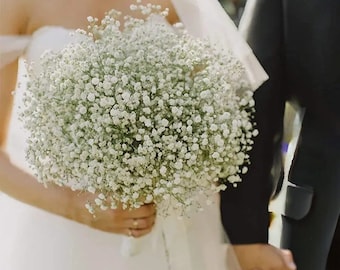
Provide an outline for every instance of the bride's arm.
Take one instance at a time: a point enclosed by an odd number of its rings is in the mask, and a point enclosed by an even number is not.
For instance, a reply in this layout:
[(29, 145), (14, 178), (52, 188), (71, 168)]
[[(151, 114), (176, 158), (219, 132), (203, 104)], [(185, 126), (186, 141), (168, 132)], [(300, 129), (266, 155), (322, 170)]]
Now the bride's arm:
[[(84, 193), (80, 194), (65, 187), (61, 187), (51, 184), (46, 188), (41, 184), (37, 182), (35, 178), (12, 164), (5, 152), (6, 140), (13, 103), (13, 97), (12, 92), (15, 88), (18, 69), (18, 59), (0, 68), (0, 191), (20, 201), (58, 215), (95, 228), (104, 231), (123, 234), (130, 234), (132, 229), (133, 235), (137, 237), (144, 235), (151, 230), (155, 219), (155, 209), (153, 205), (147, 205), (135, 210), (127, 211), (120, 209), (103, 211), (97, 212), (95, 220), (85, 207), (85, 203), (89, 200), (93, 199), (94, 195), (89, 193)], [(31, 1), (17, 0), (0, 0), (2, 22), (0, 25), (0, 35), (20, 35), (24, 28), (27, 18), (25, 14), (19, 14), (23, 9), (22, 2), (26, 3)], [(135, 219), (138, 219), (138, 226), (136, 227)]]
[[(18, 58), (11, 63), (7, 64), (0, 69), (0, 147), (1, 151), (0, 156), (0, 191), (4, 192), (13, 197), (27, 203), (37, 206), (43, 205), (44, 208), (55, 213), (61, 214), (67, 210), (65, 209), (55, 207), (55, 209), (47, 204), (43, 204), (44, 198), (43, 194), (48, 195), (43, 186), (33, 179), (33, 177), (23, 172), (10, 163), (9, 159), (5, 153), (6, 142), (13, 103), (13, 97), (12, 92), (16, 86), (18, 67)], [(23, 7), (20, 0), (0, 0), (1, 12), (1, 16), (3, 23), (0, 24), (0, 36), (4, 35), (9, 36), (9, 35), (18, 36), (24, 27), (24, 22), (26, 19), (26, 15), (22, 13)], [(54, 195), (52, 190), (48, 190), (52, 198), (58, 194)], [(42, 196), (37, 196), (38, 194)]]
[[(17, 75), (18, 65), (18, 61), (16, 60), (11, 63), (0, 69), (0, 148), (4, 148), (6, 142), (7, 134), (11, 113), (13, 102), (13, 97), (12, 92), (15, 88)], [(24, 0), (0, 0), (0, 15), (1, 19), (0, 30), (0, 36), (18, 36), (23, 32), (25, 27), (25, 23), (27, 20), (27, 16), (25, 11), (27, 7)], [(0, 59), (1, 63), (5, 59)]]
[[(4, 151), (9, 121), (13, 102), (13, 98), (11, 93), (15, 87), (17, 71), (17, 60), (14, 63), (7, 65), (0, 70), (0, 170), (0, 191), (5, 193), (14, 198), (23, 202), (47, 211), (84, 224), (103, 231), (124, 234), (130, 234), (129, 228), (133, 228), (133, 236), (138, 237), (147, 234), (152, 228), (155, 218), (155, 209), (152, 205), (144, 206), (138, 209), (127, 211), (121, 209), (102, 211), (96, 214), (95, 220), (84, 206), (87, 201), (93, 199), (94, 195), (87, 193), (79, 194), (67, 188), (56, 186), (52, 184), (45, 188), (42, 184), (38, 183), (34, 177), (24, 172), (12, 164), (9, 158)], [(138, 228), (134, 227), (135, 219), (138, 219)]]
[(31, 176), (12, 165), (8, 157), (4, 151), (6, 144), (7, 135), (13, 103), (13, 97), (12, 92), (15, 88), (18, 68), (18, 62), (17, 60), (0, 69), (0, 148), (2, 149), (0, 153), (0, 191), (1, 191), (23, 202), (40, 207), (57, 214), (66, 215), (68, 202), (64, 199), (69, 197), (67, 196), (62, 200), (62, 204), (56, 204), (54, 207), (44, 202), (45, 196), (50, 197), (51, 200), (59, 195), (51, 189), (46, 190), (43, 185), (40, 184)]
[[(94, 195), (87, 193), (79, 194), (65, 187), (50, 185), (46, 188), (35, 180), (33, 176), (19, 169), (11, 163), (4, 151), (0, 150), (0, 190), (14, 198), (31, 205), (47, 211), (103, 231), (127, 235), (131, 233), (131, 229), (134, 236), (139, 237), (144, 235), (150, 232), (153, 226), (155, 219), (155, 207), (152, 205), (146, 205), (140, 208), (129, 211), (120, 209), (103, 211), (96, 213), (96, 218), (93, 217), (84, 206), (87, 201), (94, 198)], [(137, 228), (135, 222), (138, 219)]]
[[(95, 220), (84, 206), (87, 201), (94, 199), (94, 195), (89, 193), (78, 194), (65, 187), (61, 187), (51, 184), (46, 188), (41, 184), (32, 176), (12, 164), (9, 158), (4, 152), (8, 128), (13, 102), (12, 92), (15, 88), (17, 72), (17, 61), (16, 61), (0, 69), (0, 192), (3, 192), (16, 199), (49, 212), (104, 231), (122, 234), (131, 234), (129, 227), (133, 229), (132, 233), (136, 237), (142, 236), (150, 232), (153, 226), (155, 218), (155, 209), (152, 205), (144, 206), (138, 209), (127, 211), (121, 209), (102, 211), (96, 214)], [(138, 229), (134, 224), (136, 219), (138, 219)]]
[[(127, 211), (121, 209), (102, 211), (96, 214), (96, 220), (92, 216), (84, 206), (87, 201), (94, 199), (94, 195), (89, 193), (78, 194), (65, 187), (61, 187), (51, 184), (46, 188), (41, 184), (32, 176), (12, 164), (9, 158), (4, 152), (8, 128), (13, 102), (12, 92), (15, 88), (17, 72), (17, 61), (16, 61), (0, 69), (0, 191), (5, 193), (14, 198), (23, 202), (47, 211), (103, 231), (124, 234), (131, 234), (129, 227), (133, 229), (133, 236), (138, 237), (147, 234), (152, 228), (155, 218), (155, 209), (152, 205), (144, 206), (138, 209)], [(138, 219), (138, 229), (134, 224), (136, 219)]]

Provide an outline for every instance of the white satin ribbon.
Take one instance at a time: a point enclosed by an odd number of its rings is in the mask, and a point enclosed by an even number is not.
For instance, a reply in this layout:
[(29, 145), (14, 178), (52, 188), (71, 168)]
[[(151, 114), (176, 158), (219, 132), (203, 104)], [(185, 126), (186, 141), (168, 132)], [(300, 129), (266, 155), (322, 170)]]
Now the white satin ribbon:
[(160, 225), (159, 230), (161, 230), (162, 240), (165, 250), (168, 263), (168, 268), (172, 270), (193, 270), (195, 269), (192, 264), (193, 257), (191, 254), (190, 240), (188, 237), (189, 234), (187, 220), (179, 220), (176, 215), (171, 215), (165, 218), (160, 218)]

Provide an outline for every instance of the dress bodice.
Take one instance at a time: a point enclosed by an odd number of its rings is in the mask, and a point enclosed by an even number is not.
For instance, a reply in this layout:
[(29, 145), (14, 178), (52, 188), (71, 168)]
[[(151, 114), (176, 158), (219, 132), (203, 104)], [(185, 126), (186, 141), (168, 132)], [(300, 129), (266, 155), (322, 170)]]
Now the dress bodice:
[[(71, 34), (73, 30), (58, 26), (44, 26), (35, 31), (31, 36), (0, 36), (0, 67), (12, 62), (19, 57), (21, 57), (29, 63), (34, 63), (33, 67), (37, 70), (39, 69), (40, 57), (46, 50), (58, 51), (70, 43), (77, 40), (76, 36)], [(6, 144), (7, 151), (11, 157), (13, 162), (25, 170), (29, 170), (25, 157), (26, 139), (28, 136), (27, 132), (23, 127), (23, 123), (18, 119), (23, 102), (23, 95), (25, 88), (27, 79), (25, 75), (26, 71), (25, 66), (22, 61), (19, 62), (18, 83), (15, 94), (13, 110), (11, 122), (9, 128), (7, 146)]]
[[(269, 78), (255, 57), (248, 45), (237, 30), (234, 24), (222, 8), (217, 0), (172, 0), (175, 9), (188, 32), (199, 38), (206, 38), (218, 46), (225, 49), (230, 49), (244, 65), (246, 69), (247, 76), (253, 90), (257, 89), (264, 81)], [(23, 53), (29, 61), (37, 61), (44, 50), (48, 49), (56, 50), (60, 49), (68, 43), (72, 41), (72, 37), (69, 34), (72, 30), (57, 26), (43, 26), (37, 30), (30, 36), (0, 36), (0, 68), (14, 60)]]
[(71, 35), (72, 30), (57, 26), (44, 26), (35, 31), (32, 35), (29, 43), (26, 49), (25, 53), (25, 57), (28, 62), (33, 62), (38, 63), (41, 55), (47, 50), (59, 51), (74, 39), (74, 36)]
[(41, 56), (45, 51), (50, 50), (55, 51), (59, 51), (69, 43), (77, 40), (76, 36), (71, 34), (73, 30), (58, 26), (43, 26), (35, 31), (32, 35), (28, 36), (0, 36), (0, 55), (1, 60), (0, 67), (3, 66), (21, 56), (26, 59), (29, 63), (33, 62), (39, 65), (39, 60)]

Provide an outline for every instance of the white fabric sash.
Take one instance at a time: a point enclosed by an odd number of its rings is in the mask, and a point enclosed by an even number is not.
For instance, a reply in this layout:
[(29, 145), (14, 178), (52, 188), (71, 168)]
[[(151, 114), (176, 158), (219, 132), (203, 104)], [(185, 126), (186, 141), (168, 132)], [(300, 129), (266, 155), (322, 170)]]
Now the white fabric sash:
[(21, 56), (28, 45), (30, 41), (30, 37), (28, 36), (0, 36), (0, 68), (1, 68), (8, 64), (12, 62), (17, 58)]

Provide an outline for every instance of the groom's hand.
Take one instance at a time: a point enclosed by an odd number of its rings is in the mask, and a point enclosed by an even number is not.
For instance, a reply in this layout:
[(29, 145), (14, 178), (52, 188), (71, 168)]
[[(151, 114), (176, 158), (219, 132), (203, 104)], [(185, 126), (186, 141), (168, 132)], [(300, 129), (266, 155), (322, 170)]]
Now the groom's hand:
[(295, 270), (297, 269), (294, 262), (292, 254), (289, 250), (284, 250), (280, 249), (268, 244), (244, 244), (242, 245), (233, 245), (233, 248), (238, 260), (242, 270)]

